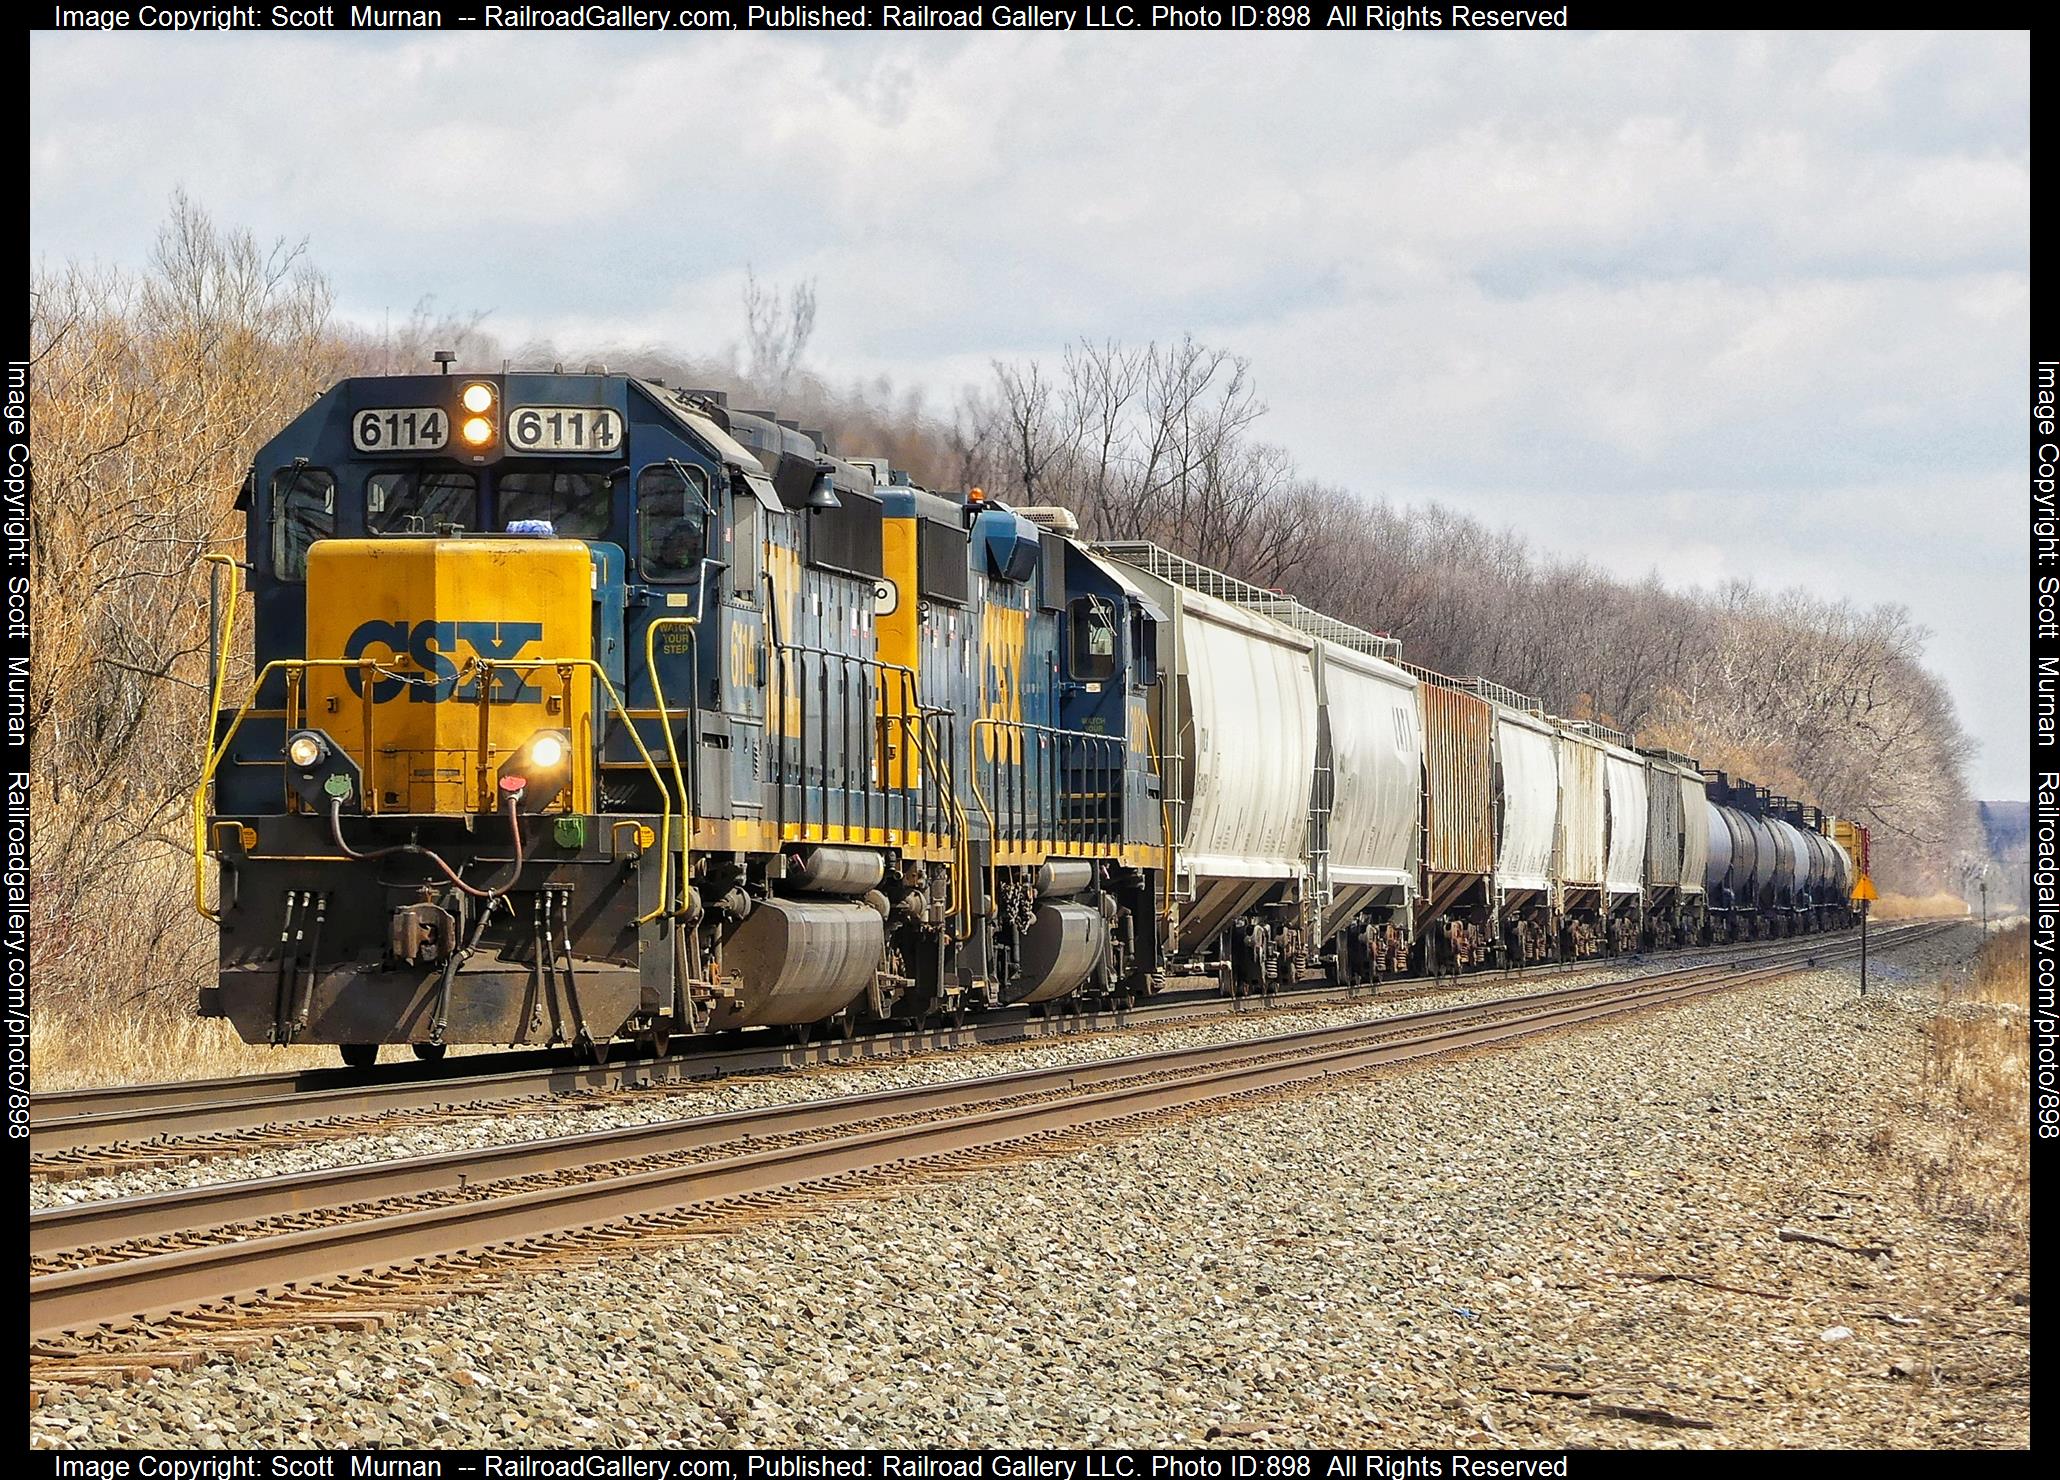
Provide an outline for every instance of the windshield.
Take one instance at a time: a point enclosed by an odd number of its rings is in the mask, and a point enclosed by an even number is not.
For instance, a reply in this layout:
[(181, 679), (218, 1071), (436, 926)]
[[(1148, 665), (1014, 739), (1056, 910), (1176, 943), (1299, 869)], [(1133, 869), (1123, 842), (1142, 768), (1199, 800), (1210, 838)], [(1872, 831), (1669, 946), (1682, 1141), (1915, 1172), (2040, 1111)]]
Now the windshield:
[(611, 524), (610, 478), (603, 472), (503, 472), (497, 483), (499, 523), (503, 530), (524, 519), (549, 521), (557, 536), (564, 538), (594, 539), (607, 537)]
[(444, 526), (465, 530), (475, 525), (478, 479), (470, 472), (409, 471), (374, 473), (366, 482), (366, 527), (372, 534), (431, 533)]

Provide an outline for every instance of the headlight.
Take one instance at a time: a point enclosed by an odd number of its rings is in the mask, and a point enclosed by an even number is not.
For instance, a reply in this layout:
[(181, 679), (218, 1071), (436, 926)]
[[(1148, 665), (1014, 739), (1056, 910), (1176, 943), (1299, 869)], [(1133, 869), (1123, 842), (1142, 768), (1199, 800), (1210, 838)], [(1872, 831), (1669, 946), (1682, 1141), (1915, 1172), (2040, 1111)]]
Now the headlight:
[(462, 404), (467, 411), (477, 414), (486, 412), (494, 406), (495, 396), (493, 387), (483, 383), (475, 383), (465, 387), (461, 397)]
[(306, 732), (300, 732), (290, 736), (286, 749), (286, 757), (292, 765), (301, 770), (311, 770), (323, 760), (327, 752), (327, 745), (320, 736)]
[(468, 445), (475, 447), (484, 447), (492, 441), (494, 434), (493, 424), (484, 416), (474, 416), (465, 421), (461, 429), (461, 436)]
[(502, 806), (510, 796), (519, 796), (524, 811), (537, 812), (549, 809), (573, 777), (571, 735), (569, 731), (548, 729), (534, 732), (520, 745), (508, 754), (498, 770)]

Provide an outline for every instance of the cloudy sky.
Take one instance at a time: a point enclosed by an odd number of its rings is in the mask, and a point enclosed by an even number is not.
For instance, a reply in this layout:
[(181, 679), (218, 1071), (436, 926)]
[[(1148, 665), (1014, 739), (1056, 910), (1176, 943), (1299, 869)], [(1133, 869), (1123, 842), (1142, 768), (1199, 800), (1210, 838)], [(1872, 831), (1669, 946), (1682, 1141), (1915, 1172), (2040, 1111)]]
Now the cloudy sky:
[(441, 308), (486, 309), (499, 336), (719, 348), (738, 339), (744, 265), (769, 281), (817, 280), (822, 311), (811, 360), (831, 377), (882, 371), (945, 404), (995, 358), (1050, 354), (1079, 336), (1141, 340), (1190, 332), (1250, 357), (1276, 439), (1315, 477), (1403, 501), (1439, 500), (1633, 576), (1652, 568), (1682, 586), (1739, 577), (1915, 610), (1982, 750), (1972, 774), (1978, 796), (2024, 797), (2027, 765), (2023, 385), (2028, 299), (2029, 40), (2011, 35), (1224, 35), (290, 36), (110, 37), (40, 32), (32, 40), (32, 248), (44, 258), (139, 263), (178, 186), (226, 222), (308, 241), (347, 315), (373, 321), (432, 294)]

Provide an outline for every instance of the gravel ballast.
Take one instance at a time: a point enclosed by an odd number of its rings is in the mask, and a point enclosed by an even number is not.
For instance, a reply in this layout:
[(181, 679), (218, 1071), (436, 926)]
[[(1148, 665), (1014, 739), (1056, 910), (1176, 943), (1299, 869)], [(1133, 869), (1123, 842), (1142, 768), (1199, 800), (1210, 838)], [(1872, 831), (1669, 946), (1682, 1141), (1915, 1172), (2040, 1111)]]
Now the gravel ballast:
[(1938, 1215), (1862, 1147), (1915, 1066), (1939, 971), (1971, 952), (1971, 930), (1878, 958), (1865, 1002), (1849, 968), (1820, 970), (1714, 999), (1158, 1126), (1126, 1139), (837, 1204), (807, 1217), (559, 1269), (372, 1334), (299, 1330), (250, 1355), (128, 1387), (54, 1390), (28, 1418), (34, 1445), (1025, 1445), (1996, 1445), (2028, 1441), (2028, 1292), (2023, 1241)]
[[(710, 1114), (932, 1084), (976, 1076), (1065, 1066), (1142, 1052), (1216, 1044), (1562, 989), (1700, 963), (1648, 957), (1566, 975), (1489, 975), (1445, 992), (1329, 1005), (1260, 1009), (1190, 1021), (1101, 1030), (1015, 1046), (985, 1046), (864, 1065), (832, 1065), (771, 1074), (699, 1081), (620, 1094), (567, 1096), (450, 1112), (433, 1120), (412, 1117), (387, 1130), (266, 1145), (77, 1179), (31, 1181), (28, 1206), (38, 1209), (540, 1139)], [(1786, 941), (1737, 948), (1745, 957)]]

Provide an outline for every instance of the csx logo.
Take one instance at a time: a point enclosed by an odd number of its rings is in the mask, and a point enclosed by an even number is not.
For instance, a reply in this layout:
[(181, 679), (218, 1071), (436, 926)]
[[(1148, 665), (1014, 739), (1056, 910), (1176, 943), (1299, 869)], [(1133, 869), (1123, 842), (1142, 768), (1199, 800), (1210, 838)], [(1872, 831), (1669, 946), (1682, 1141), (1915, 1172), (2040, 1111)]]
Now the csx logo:
[[(370, 620), (358, 627), (346, 642), (344, 656), (350, 659), (411, 659), (421, 676), (383, 677), (373, 684), (372, 699), (379, 704), (398, 698), (405, 688), (410, 702), (431, 703), (453, 699), (477, 701), (477, 682), (459, 688), (457, 678), (463, 660), (472, 656), (495, 662), (513, 662), (542, 641), (543, 625), (535, 622), (415, 622)], [(541, 701), (542, 691), (529, 672), (508, 668), (494, 674), (493, 702), (503, 704)], [(362, 671), (349, 668), (346, 672), (352, 692), (362, 695)]]

